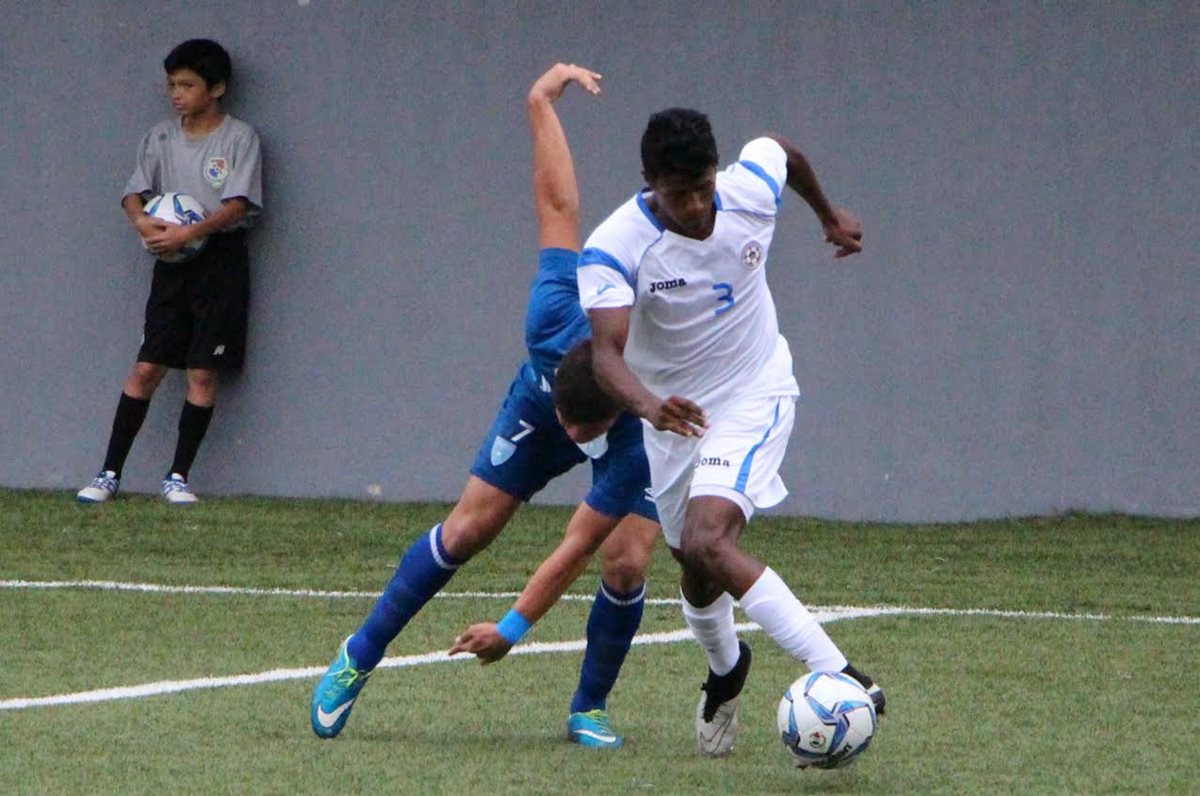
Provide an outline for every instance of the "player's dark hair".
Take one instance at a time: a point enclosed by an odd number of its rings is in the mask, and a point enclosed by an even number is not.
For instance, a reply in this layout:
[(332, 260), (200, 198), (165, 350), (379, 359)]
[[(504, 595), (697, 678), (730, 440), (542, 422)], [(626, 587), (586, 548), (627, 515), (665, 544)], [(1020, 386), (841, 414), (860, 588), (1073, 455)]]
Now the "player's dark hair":
[(653, 114), (650, 118), (641, 141), (641, 154), (644, 177), (651, 179), (666, 176), (676, 176), (689, 179), (701, 177), (708, 169), (717, 165), (718, 155), (716, 143), (708, 117), (704, 114), (694, 110), (682, 108), (670, 108)]
[(163, 65), (168, 75), (181, 69), (190, 69), (199, 75), (209, 88), (221, 82), (228, 84), (232, 77), (232, 63), (227, 51), (217, 42), (207, 39), (192, 39), (183, 42), (170, 51), (164, 60)]
[(596, 380), (592, 363), (592, 348), (590, 340), (584, 340), (572, 347), (564, 356), (556, 372), (553, 396), (554, 404), (565, 421), (572, 423), (591, 423), (609, 420), (617, 416), (622, 410), (617, 401), (603, 391)]

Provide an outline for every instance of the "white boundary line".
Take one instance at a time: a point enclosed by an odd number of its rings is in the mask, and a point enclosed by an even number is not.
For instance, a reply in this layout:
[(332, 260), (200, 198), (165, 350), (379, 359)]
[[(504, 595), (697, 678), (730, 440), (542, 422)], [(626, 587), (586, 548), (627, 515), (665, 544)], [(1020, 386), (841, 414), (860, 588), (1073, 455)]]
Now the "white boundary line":
[[(34, 698), (20, 698), (0, 700), (0, 711), (74, 704), (85, 704), (146, 697), (188, 691), (304, 679), (316, 679), (325, 673), (327, 666), (288, 669), (278, 669), (252, 674), (174, 681), (161, 681), (126, 687), (117, 687)], [(473, 656), (463, 654), (452, 658), (445, 652), (432, 652), (423, 654), (384, 658), (376, 668), (397, 668), (444, 663), (462, 663), (476, 660)], [(582, 651), (586, 645), (585, 640), (561, 642), (521, 644), (511, 649), (510, 655), (543, 654)], [(686, 630), (639, 635), (632, 641), (636, 645), (671, 643), (691, 639), (691, 631)], [(739, 631), (758, 630), (758, 625), (738, 625)]]
[[(326, 672), (326, 666), (269, 670), (260, 673), (175, 681), (164, 681), (40, 697), (23, 697), (0, 700), (0, 711), (75, 704), (86, 704), (138, 698), (197, 690), (316, 678)], [(978, 609), (948, 609), (893, 606), (810, 606), (814, 616), (823, 623), (848, 619), (889, 615), (934, 616), (982, 616), (1004, 618), (1099, 621), (1128, 621), (1167, 624), (1200, 625), (1200, 617), (1171, 616), (1117, 616), (1105, 614), (1079, 614)], [(185, 586), (105, 581), (34, 581), (0, 580), (0, 589), (92, 589), (146, 593), (240, 595), (338, 598), (375, 598), (376, 592), (354, 592)], [(452, 658), (443, 651), (423, 654), (384, 658), (376, 668), (400, 668), (421, 665), (470, 661), (473, 657), (465, 655)], [(514, 647), (510, 655), (545, 654), (582, 651), (586, 645), (585, 640), (527, 644)], [(692, 639), (690, 629), (639, 635), (632, 640), (635, 645), (675, 643)], [(448, 599), (513, 599), (517, 593), (454, 592), (437, 595)], [(755, 632), (762, 629), (752, 622), (735, 625), (738, 632)], [(592, 600), (593, 595), (564, 595), (567, 600)], [(646, 600), (651, 604), (679, 604), (677, 599)]]
[[(297, 598), (340, 599), (376, 599), (381, 592), (363, 591), (337, 591), (275, 588), (270, 589), (222, 586), (199, 586), (93, 580), (48, 581), (0, 580), (0, 589), (32, 590), (81, 589), (143, 593), (217, 595), (274, 596)], [(809, 606), (814, 611), (827, 610), (837, 612), (868, 610), (874, 615), (891, 614), (971, 616), (976, 615), (997, 617), (1072, 620), (1114, 620), (1166, 624), (1200, 625), (1200, 617), (1180, 616), (1120, 615), (1096, 613), (1072, 613), (987, 609), (959, 609), (877, 605), (864, 607), (852, 606)], [(519, 592), (439, 592), (434, 598), (447, 599), (515, 599)], [(646, 605), (679, 605), (681, 600), (670, 598), (646, 598)], [(593, 594), (564, 594), (561, 601), (592, 601)]]

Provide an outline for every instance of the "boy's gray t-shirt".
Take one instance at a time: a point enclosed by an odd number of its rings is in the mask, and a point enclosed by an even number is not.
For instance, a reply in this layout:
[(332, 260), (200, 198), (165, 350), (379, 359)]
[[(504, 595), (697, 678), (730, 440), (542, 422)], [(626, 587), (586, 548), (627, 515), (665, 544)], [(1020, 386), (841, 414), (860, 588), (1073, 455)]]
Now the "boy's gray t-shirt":
[(219, 208), (222, 200), (243, 197), (251, 203), (250, 211), (238, 226), (249, 226), (252, 218), (262, 209), (262, 177), (260, 141), (252, 126), (227, 114), (217, 129), (201, 137), (191, 137), (183, 131), (178, 118), (165, 120), (153, 126), (140, 145), (135, 168), (125, 187), (124, 195), (172, 192), (186, 193), (199, 201), (210, 214)]

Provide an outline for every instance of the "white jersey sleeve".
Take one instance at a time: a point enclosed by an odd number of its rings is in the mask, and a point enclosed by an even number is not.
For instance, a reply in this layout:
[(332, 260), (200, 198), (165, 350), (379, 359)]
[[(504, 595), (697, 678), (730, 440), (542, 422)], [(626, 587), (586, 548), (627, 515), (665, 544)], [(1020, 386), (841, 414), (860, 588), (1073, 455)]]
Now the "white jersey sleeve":
[(615, 308), (632, 306), (635, 302), (634, 289), (610, 268), (598, 265), (581, 265), (577, 272), (577, 277), (580, 294), (580, 301), (585, 311), (601, 308)]
[(600, 308), (615, 308), (632, 306), (636, 300), (634, 290), (620, 272), (609, 265), (597, 263), (586, 263), (580, 262), (577, 273), (580, 301), (585, 311)]
[(722, 198), (726, 209), (750, 212), (765, 215), (774, 216), (782, 199), (782, 190), (787, 178), (787, 156), (781, 145), (770, 137), (760, 137), (749, 142), (742, 149), (737, 162), (725, 169), (729, 177), (722, 185)]
[(639, 264), (647, 245), (657, 239), (660, 233), (648, 221), (638, 202), (638, 197), (634, 197), (619, 208), (590, 235), (581, 251), (577, 273), (580, 301), (585, 310), (631, 306), (635, 303)]

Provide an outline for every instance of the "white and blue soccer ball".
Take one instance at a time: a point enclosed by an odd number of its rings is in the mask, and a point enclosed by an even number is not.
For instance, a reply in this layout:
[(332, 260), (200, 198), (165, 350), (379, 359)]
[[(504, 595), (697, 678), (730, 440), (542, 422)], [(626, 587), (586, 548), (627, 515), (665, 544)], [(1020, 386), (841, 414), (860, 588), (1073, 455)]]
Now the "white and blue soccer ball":
[(782, 742), (800, 768), (813, 767), (827, 769), (843, 767), (851, 763), (869, 747), (877, 725), (877, 715), (872, 699), (861, 685), (850, 676), (837, 672), (811, 672), (797, 680), (787, 689), (779, 703), (777, 715), (778, 729)]
[[(170, 224), (181, 225), (190, 225), (202, 221), (207, 214), (204, 208), (195, 198), (183, 193), (168, 192), (151, 198), (144, 207), (143, 212), (147, 215)], [(203, 247), (207, 239), (201, 238), (190, 243), (177, 253), (158, 257), (165, 262), (174, 263), (188, 260), (195, 256)]]

